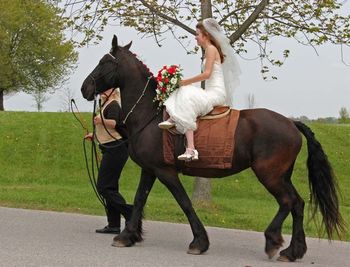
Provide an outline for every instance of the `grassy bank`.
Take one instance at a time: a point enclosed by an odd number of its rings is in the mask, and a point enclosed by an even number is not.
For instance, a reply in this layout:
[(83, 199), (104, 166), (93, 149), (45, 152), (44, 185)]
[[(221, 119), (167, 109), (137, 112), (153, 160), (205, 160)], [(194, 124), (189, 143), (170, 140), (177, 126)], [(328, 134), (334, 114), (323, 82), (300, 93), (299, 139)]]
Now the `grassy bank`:
[[(104, 211), (94, 195), (87, 177), (83, 156), (82, 139), (84, 133), (70, 113), (40, 113), (18, 112), (0, 112), (0, 205), (4, 206), (85, 213), (103, 215)], [(251, 171), (247, 170), (235, 176), (213, 180), (212, 184), (213, 202), (210, 206), (203, 206), (197, 205), (196, 210), (205, 225), (263, 231), (274, 217), (278, 207), (274, 199), (257, 180)], [(350, 223), (350, 127), (341, 125), (310, 124), (318, 139), (323, 146), (333, 166), (339, 181), (339, 186), (342, 193), (341, 210), (346, 222)], [(182, 211), (165, 187), (157, 181), (149, 197), (146, 207), (146, 219), (187, 223)], [(137, 187), (140, 169), (130, 160), (123, 172), (121, 182), (121, 191), (128, 202), (132, 202)], [(303, 198), (307, 201), (309, 196), (306, 162), (306, 144), (298, 158), (292, 180)], [(180, 176), (188, 193), (192, 195), (193, 177)], [(317, 236), (317, 230), (313, 223), (307, 223), (306, 215), (305, 229), (308, 236)], [(291, 219), (289, 215), (284, 225), (284, 233), (291, 233)], [(350, 236), (348, 232), (344, 238), (350, 241)], [(90, 115), (84, 114), (88, 122)]]

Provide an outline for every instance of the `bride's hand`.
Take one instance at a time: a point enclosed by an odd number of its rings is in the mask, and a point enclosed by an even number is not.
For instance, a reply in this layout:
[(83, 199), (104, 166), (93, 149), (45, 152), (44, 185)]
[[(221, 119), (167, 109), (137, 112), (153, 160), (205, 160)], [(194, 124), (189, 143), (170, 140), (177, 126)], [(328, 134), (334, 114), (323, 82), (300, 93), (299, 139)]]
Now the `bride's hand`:
[(185, 86), (191, 84), (186, 80), (182, 80), (179, 82), (179, 86)]

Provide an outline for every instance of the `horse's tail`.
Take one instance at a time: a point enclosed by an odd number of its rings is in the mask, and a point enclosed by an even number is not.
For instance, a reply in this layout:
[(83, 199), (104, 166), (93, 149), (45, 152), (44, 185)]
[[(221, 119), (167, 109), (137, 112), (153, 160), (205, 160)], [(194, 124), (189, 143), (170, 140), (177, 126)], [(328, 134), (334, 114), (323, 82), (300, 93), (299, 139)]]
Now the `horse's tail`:
[(294, 123), (298, 129), (307, 139), (308, 155), (307, 163), (309, 174), (310, 201), (313, 219), (318, 209), (320, 210), (329, 240), (331, 239), (335, 231), (340, 238), (345, 229), (344, 222), (339, 210), (339, 203), (337, 193), (338, 186), (331, 166), (326, 154), (325, 154), (321, 145), (316, 139), (311, 129), (301, 122), (295, 120)]

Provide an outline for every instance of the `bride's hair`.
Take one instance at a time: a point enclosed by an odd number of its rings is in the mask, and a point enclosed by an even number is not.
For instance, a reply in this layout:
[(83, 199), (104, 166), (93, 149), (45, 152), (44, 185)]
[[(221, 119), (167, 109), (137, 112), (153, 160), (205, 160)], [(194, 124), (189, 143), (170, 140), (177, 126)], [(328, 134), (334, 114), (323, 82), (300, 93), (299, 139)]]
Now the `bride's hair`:
[(221, 48), (219, 44), (215, 38), (206, 30), (202, 22), (200, 20), (196, 26), (196, 28), (200, 30), (202, 33), (203, 34), (208, 37), (212, 45), (214, 45), (217, 49), (219, 53), (221, 62), (222, 63), (224, 62), (225, 56), (223, 53)]

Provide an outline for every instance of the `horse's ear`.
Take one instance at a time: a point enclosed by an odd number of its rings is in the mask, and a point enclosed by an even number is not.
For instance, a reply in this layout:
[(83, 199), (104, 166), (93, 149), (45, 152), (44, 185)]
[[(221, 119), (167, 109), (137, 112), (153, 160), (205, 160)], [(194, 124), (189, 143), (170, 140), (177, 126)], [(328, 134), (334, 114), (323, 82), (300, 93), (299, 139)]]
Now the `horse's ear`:
[(113, 35), (112, 44), (112, 49), (110, 50), (115, 51), (118, 49), (118, 40), (116, 35)]
[(129, 50), (132, 44), (132, 40), (130, 43), (124, 46), (124, 48), (128, 49)]

